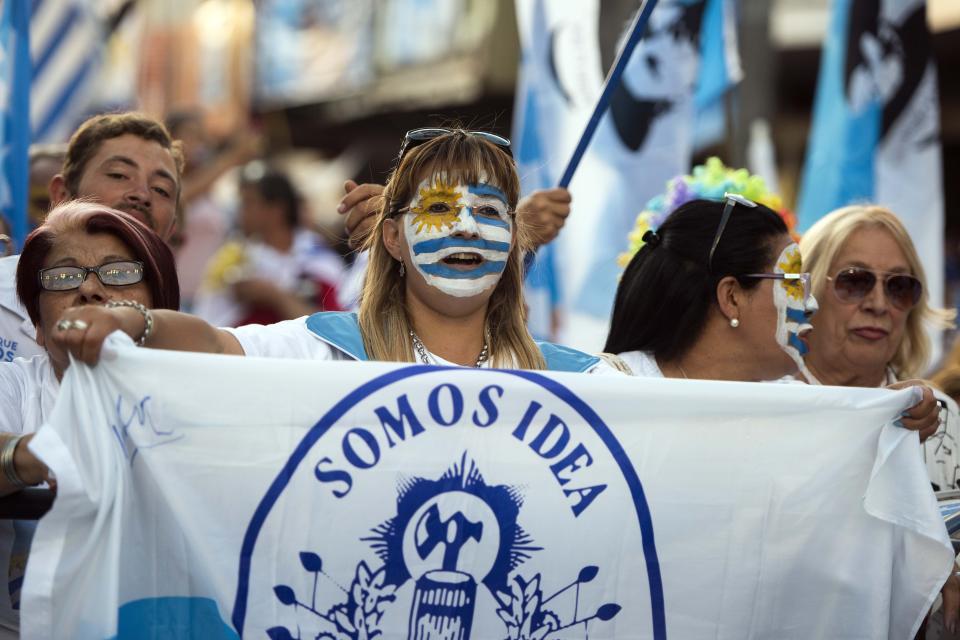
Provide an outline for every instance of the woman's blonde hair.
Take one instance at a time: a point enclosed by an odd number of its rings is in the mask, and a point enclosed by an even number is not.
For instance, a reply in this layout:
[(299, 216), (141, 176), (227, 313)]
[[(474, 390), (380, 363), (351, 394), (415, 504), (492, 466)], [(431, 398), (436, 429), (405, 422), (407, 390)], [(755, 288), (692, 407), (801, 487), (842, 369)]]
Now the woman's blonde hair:
[[(471, 184), (485, 182), (501, 189), (507, 197), (510, 210), (515, 210), (519, 196), (519, 181), (513, 159), (497, 146), (463, 130), (452, 130), (408, 151), (390, 177), (384, 191), (382, 203), (375, 228), (365, 242), (369, 252), (369, 262), (360, 301), (359, 323), (368, 357), (373, 360), (414, 362), (415, 356), (409, 335), (411, 327), (406, 308), (404, 280), (399, 274), (399, 263), (389, 253), (383, 243), (384, 221), (400, 213), (415, 196), (417, 188), (422, 181), (441, 175), (447, 180)], [(523, 257), (530, 245), (528, 233), (520, 219), (514, 218), (514, 236), (506, 267), (490, 298), (486, 319), (490, 359), (492, 366), (531, 369), (545, 369), (543, 356), (527, 330), (523, 294)]]
[(804, 271), (810, 272), (814, 294), (820, 300), (826, 300), (829, 271), (834, 260), (852, 234), (861, 228), (872, 227), (886, 230), (894, 239), (906, 258), (911, 274), (924, 283), (921, 298), (908, 314), (903, 339), (889, 364), (899, 378), (915, 377), (923, 373), (931, 353), (931, 344), (924, 327), (925, 323), (940, 329), (954, 327), (955, 311), (930, 306), (925, 274), (911, 238), (900, 220), (888, 209), (875, 205), (866, 204), (843, 207), (833, 211), (822, 218), (803, 235), (800, 244)]

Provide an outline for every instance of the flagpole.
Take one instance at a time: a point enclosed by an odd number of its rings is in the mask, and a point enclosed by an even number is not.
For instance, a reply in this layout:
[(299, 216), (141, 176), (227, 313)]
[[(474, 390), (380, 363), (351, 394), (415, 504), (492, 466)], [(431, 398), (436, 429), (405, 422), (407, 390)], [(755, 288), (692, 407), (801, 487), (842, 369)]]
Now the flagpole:
[(639, 43), (653, 9), (658, 0), (645, 0), (643, 7), (639, 10), (631, 27), (631, 33), (605, 82), (601, 95), (595, 108), (559, 182), (560, 187), (567, 188), (599, 124), (601, 118), (608, 106), (613, 92), (619, 85), (621, 77), (636, 45)]

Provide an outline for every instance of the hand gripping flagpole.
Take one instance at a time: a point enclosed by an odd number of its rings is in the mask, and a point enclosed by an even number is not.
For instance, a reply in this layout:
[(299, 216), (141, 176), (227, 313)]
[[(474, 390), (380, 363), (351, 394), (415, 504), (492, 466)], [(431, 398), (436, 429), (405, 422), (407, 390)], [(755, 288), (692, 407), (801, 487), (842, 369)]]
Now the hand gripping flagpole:
[(619, 85), (621, 77), (629, 60), (645, 29), (651, 13), (658, 0), (646, 0), (637, 14), (631, 28), (631, 33), (606, 80), (600, 97), (596, 106), (559, 182), (560, 187), (567, 188), (594, 134), (602, 116), (607, 109), (613, 92)]

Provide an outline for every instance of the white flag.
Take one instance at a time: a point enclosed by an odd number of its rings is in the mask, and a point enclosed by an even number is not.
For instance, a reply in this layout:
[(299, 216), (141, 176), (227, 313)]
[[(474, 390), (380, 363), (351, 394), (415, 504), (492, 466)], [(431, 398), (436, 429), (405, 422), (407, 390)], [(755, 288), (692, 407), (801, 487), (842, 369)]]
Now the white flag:
[(721, 383), (370, 363), (299, 362), (150, 351), (113, 336), (99, 367), (70, 366), (53, 416), (30, 444), (58, 475), (59, 493), (52, 511), (39, 523), (23, 589), (23, 638), (564, 638), (911, 637), (951, 568), (952, 552), (921, 460), (916, 435), (889, 422), (916, 399), (913, 392), (769, 384)]
[[(547, 289), (563, 311), (559, 341), (590, 352), (602, 349), (620, 271), (616, 258), (626, 245), (627, 235), (648, 200), (663, 191), (668, 180), (691, 169), (695, 113), (714, 104), (741, 75), (731, 8), (727, 0), (660, 0), (650, 15), (650, 19), (571, 184), (572, 212), (561, 234), (534, 269), (533, 282)], [(518, 161), (526, 187), (556, 185), (602, 92), (598, 30), (603, 3), (528, 0), (517, 4), (523, 54), (514, 131), (518, 144)], [(532, 308), (543, 298), (532, 295)], [(556, 271), (542, 276), (536, 269)]]

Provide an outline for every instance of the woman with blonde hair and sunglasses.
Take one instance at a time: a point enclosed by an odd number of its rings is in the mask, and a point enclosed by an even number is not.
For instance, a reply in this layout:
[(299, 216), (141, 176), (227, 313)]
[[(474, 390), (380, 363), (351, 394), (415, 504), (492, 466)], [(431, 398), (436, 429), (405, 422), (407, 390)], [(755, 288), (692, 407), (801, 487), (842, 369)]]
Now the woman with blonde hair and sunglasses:
[[(811, 285), (819, 303), (819, 311), (811, 320), (813, 329), (805, 338), (808, 348), (799, 377), (807, 383), (865, 387), (887, 386), (923, 375), (929, 364), (931, 346), (926, 327), (946, 328), (952, 326), (955, 312), (937, 308), (930, 304), (925, 284), (925, 275), (911, 238), (900, 220), (890, 210), (874, 205), (855, 205), (838, 209), (825, 216), (809, 229), (800, 242), (804, 270), (811, 274)], [(936, 489), (956, 488), (954, 447), (939, 447), (947, 428), (957, 428), (956, 404), (942, 394), (939, 399), (945, 410), (936, 430), (920, 434), (925, 440), (925, 452), (931, 479)]]
[[(824, 216), (805, 233), (800, 242), (804, 270), (811, 274), (812, 287), (819, 303), (819, 311), (811, 320), (813, 330), (805, 337), (809, 349), (800, 372), (801, 379), (811, 384), (868, 387), (886, 386), (923, 374), (929, 365), (931, 345), (925, 330), (927, 326), (942, 328), (953, 326), (955, 312), (931, 306), (925, 282), (925, 274), (910, 236), (900, 220), (889, 209), (867, 204), (843, 207)], [(923, 453), (934, 490), (956, 489), (958, 462), (955, 446), (947, 442), (959, 436), (957, 404), (944, 394), (936, 392), (943, 409), (937, 429), (932, 434), (922, 431)], [(960, 588), (956, 576), (951, 576), (943, 589), (945, 626), (953, 633), (960, 617)]]
[(91, 364), (97, 361), (103, 338), (117, 328), (152, 347), (257, 356), (333, 360), (374, 360), (462, 366), (563, 370), (577, 372), (612, 371), (611, 367), (596, 357), (548, 343), (535, 343), (526, 329), (522, 293), (522, 257), (528, 245), (525, 229), (514, 216), (519, 193), (519, 180), (507, 140), (485, 132), (421, 128), (406, 134), (396, 168), (387, 184), (375, 229), (367, 241), (370, 257), (358, 314), (326, 312), (265, 326), (251, 325), (234, 329), (217, 329), (188, 314), (162, 311), (152, 314), (148, 331), (143, 318), (127, 309), (69, 309), (62, 318), (67, 322), (81, 320), (88, 328), (84, 333), (64, 330), (55, 337), (77, 357)]

